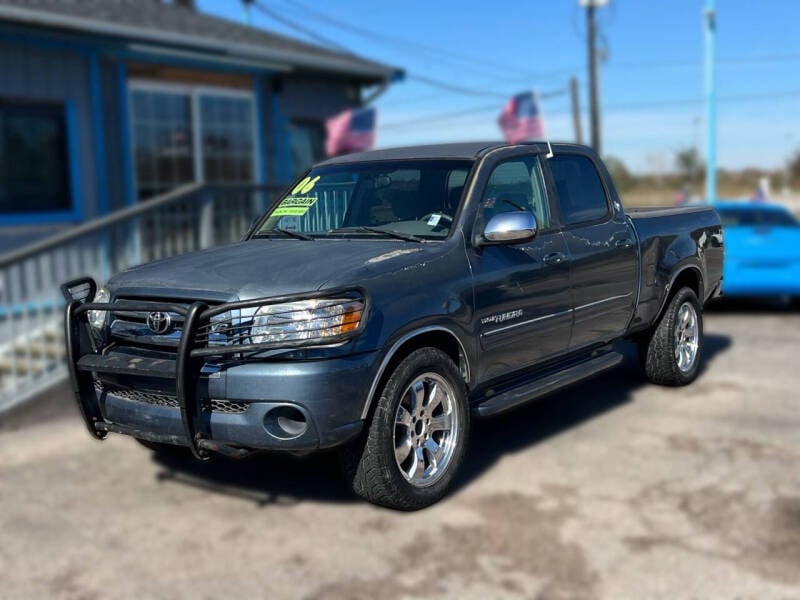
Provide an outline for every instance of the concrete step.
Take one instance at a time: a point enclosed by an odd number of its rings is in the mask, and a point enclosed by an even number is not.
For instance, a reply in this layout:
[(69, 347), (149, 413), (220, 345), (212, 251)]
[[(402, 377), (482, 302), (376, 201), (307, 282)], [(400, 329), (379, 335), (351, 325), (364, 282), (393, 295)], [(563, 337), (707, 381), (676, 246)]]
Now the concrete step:
[(45, 371), (45, 365), (43, 361), (34, 359), (30, 360), (23, 358), (18, 358), (14, 361), (7, 357), (0, 358), (0, 375), (6, 375), (10, 376), (14, 374), (21, 376), (41, 376)]
[(50, 359), (59, 359), (65, 355), (65, 347), (61, 344), (54, 342), (42, 342), (36, 341), (27, 345), (21, 345), (15, 346), (14, 351), (17, 357), (43, 358)]

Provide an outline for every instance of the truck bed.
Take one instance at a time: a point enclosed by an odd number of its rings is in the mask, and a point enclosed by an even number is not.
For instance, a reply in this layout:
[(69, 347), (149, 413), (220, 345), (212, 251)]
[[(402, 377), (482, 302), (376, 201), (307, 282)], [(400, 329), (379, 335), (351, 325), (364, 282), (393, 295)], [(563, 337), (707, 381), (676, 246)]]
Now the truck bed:
[(719, 216), (713, 208), (707, 205), (698, 206), (636, 209), (626, 211), (639, 239), (641, 258), (641, 270), (638, 308), (630, 328), (632, 332), (646, 328), (655, 321), (669, 293), (673, 277), (687, 267), (695, 269), (700, 278), (699, 300), (703, 303), (719, 292), (723, 259), (721, 222)]

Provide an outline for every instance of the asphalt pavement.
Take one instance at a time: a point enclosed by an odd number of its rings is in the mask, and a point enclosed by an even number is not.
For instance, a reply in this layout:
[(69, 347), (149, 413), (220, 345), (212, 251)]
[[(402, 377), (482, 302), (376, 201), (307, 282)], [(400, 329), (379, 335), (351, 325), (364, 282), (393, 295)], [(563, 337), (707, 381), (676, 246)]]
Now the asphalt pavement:
[(66, 386), (60, 386), (36, 402), (0, 419), (0, 598), (302, 598), (343, 600), (381, 598), (544, 598), (549, 599), (624, 598), (800, 598), (800, 312), (768, 307), (736, 307), (707, 314), (706, 358), (700, 379), (688, 388), (666, 389), (643, 382), (632, 354), (621, 368), (517, 411), (475, 424), (467, 463), (454, 493), (433, 508), (407, 515), (373, 507), (349, 496), (330, 454), (298, 459), (272, 455), (200, 464), (181, 454), (158, 458), (131, 439), (116, 435), (101, 443), (91, 439), (78, 420)]

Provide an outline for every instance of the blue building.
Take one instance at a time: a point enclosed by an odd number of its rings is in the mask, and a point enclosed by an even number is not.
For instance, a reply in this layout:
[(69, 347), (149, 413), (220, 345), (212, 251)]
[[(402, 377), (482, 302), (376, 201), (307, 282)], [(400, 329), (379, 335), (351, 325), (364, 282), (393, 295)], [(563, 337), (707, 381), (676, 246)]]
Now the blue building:
[(0, 0), (0, 253), (15, 246), (149, 198), (186, 183), (285, 183), (323, 154), (325, 119), (350, 106), (359, 104), (368, 88), (378, 90), (403, 77), (400, 70), (347, 53), (337, 52), (198, 12), (191, 1), (125, 0)]

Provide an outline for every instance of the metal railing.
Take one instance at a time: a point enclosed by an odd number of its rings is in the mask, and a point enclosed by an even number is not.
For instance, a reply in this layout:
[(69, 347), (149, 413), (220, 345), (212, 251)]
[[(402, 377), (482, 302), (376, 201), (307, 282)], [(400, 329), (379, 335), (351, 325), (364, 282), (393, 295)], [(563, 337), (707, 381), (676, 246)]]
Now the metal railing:
[(60, 283), (86, 275), (103, 283), (114, 273), (146, 262), (241, 239), (254, 218), (262, 213), (272, 197), (282, 191), (280, 187), (251, 185), (203, 185), (191, 184), (79, 226), (0, 257), (0, 412), (31, 397), (65, 377), (67, 373), (64, 363), (63, 318), (64, 301), (59, 290)]

